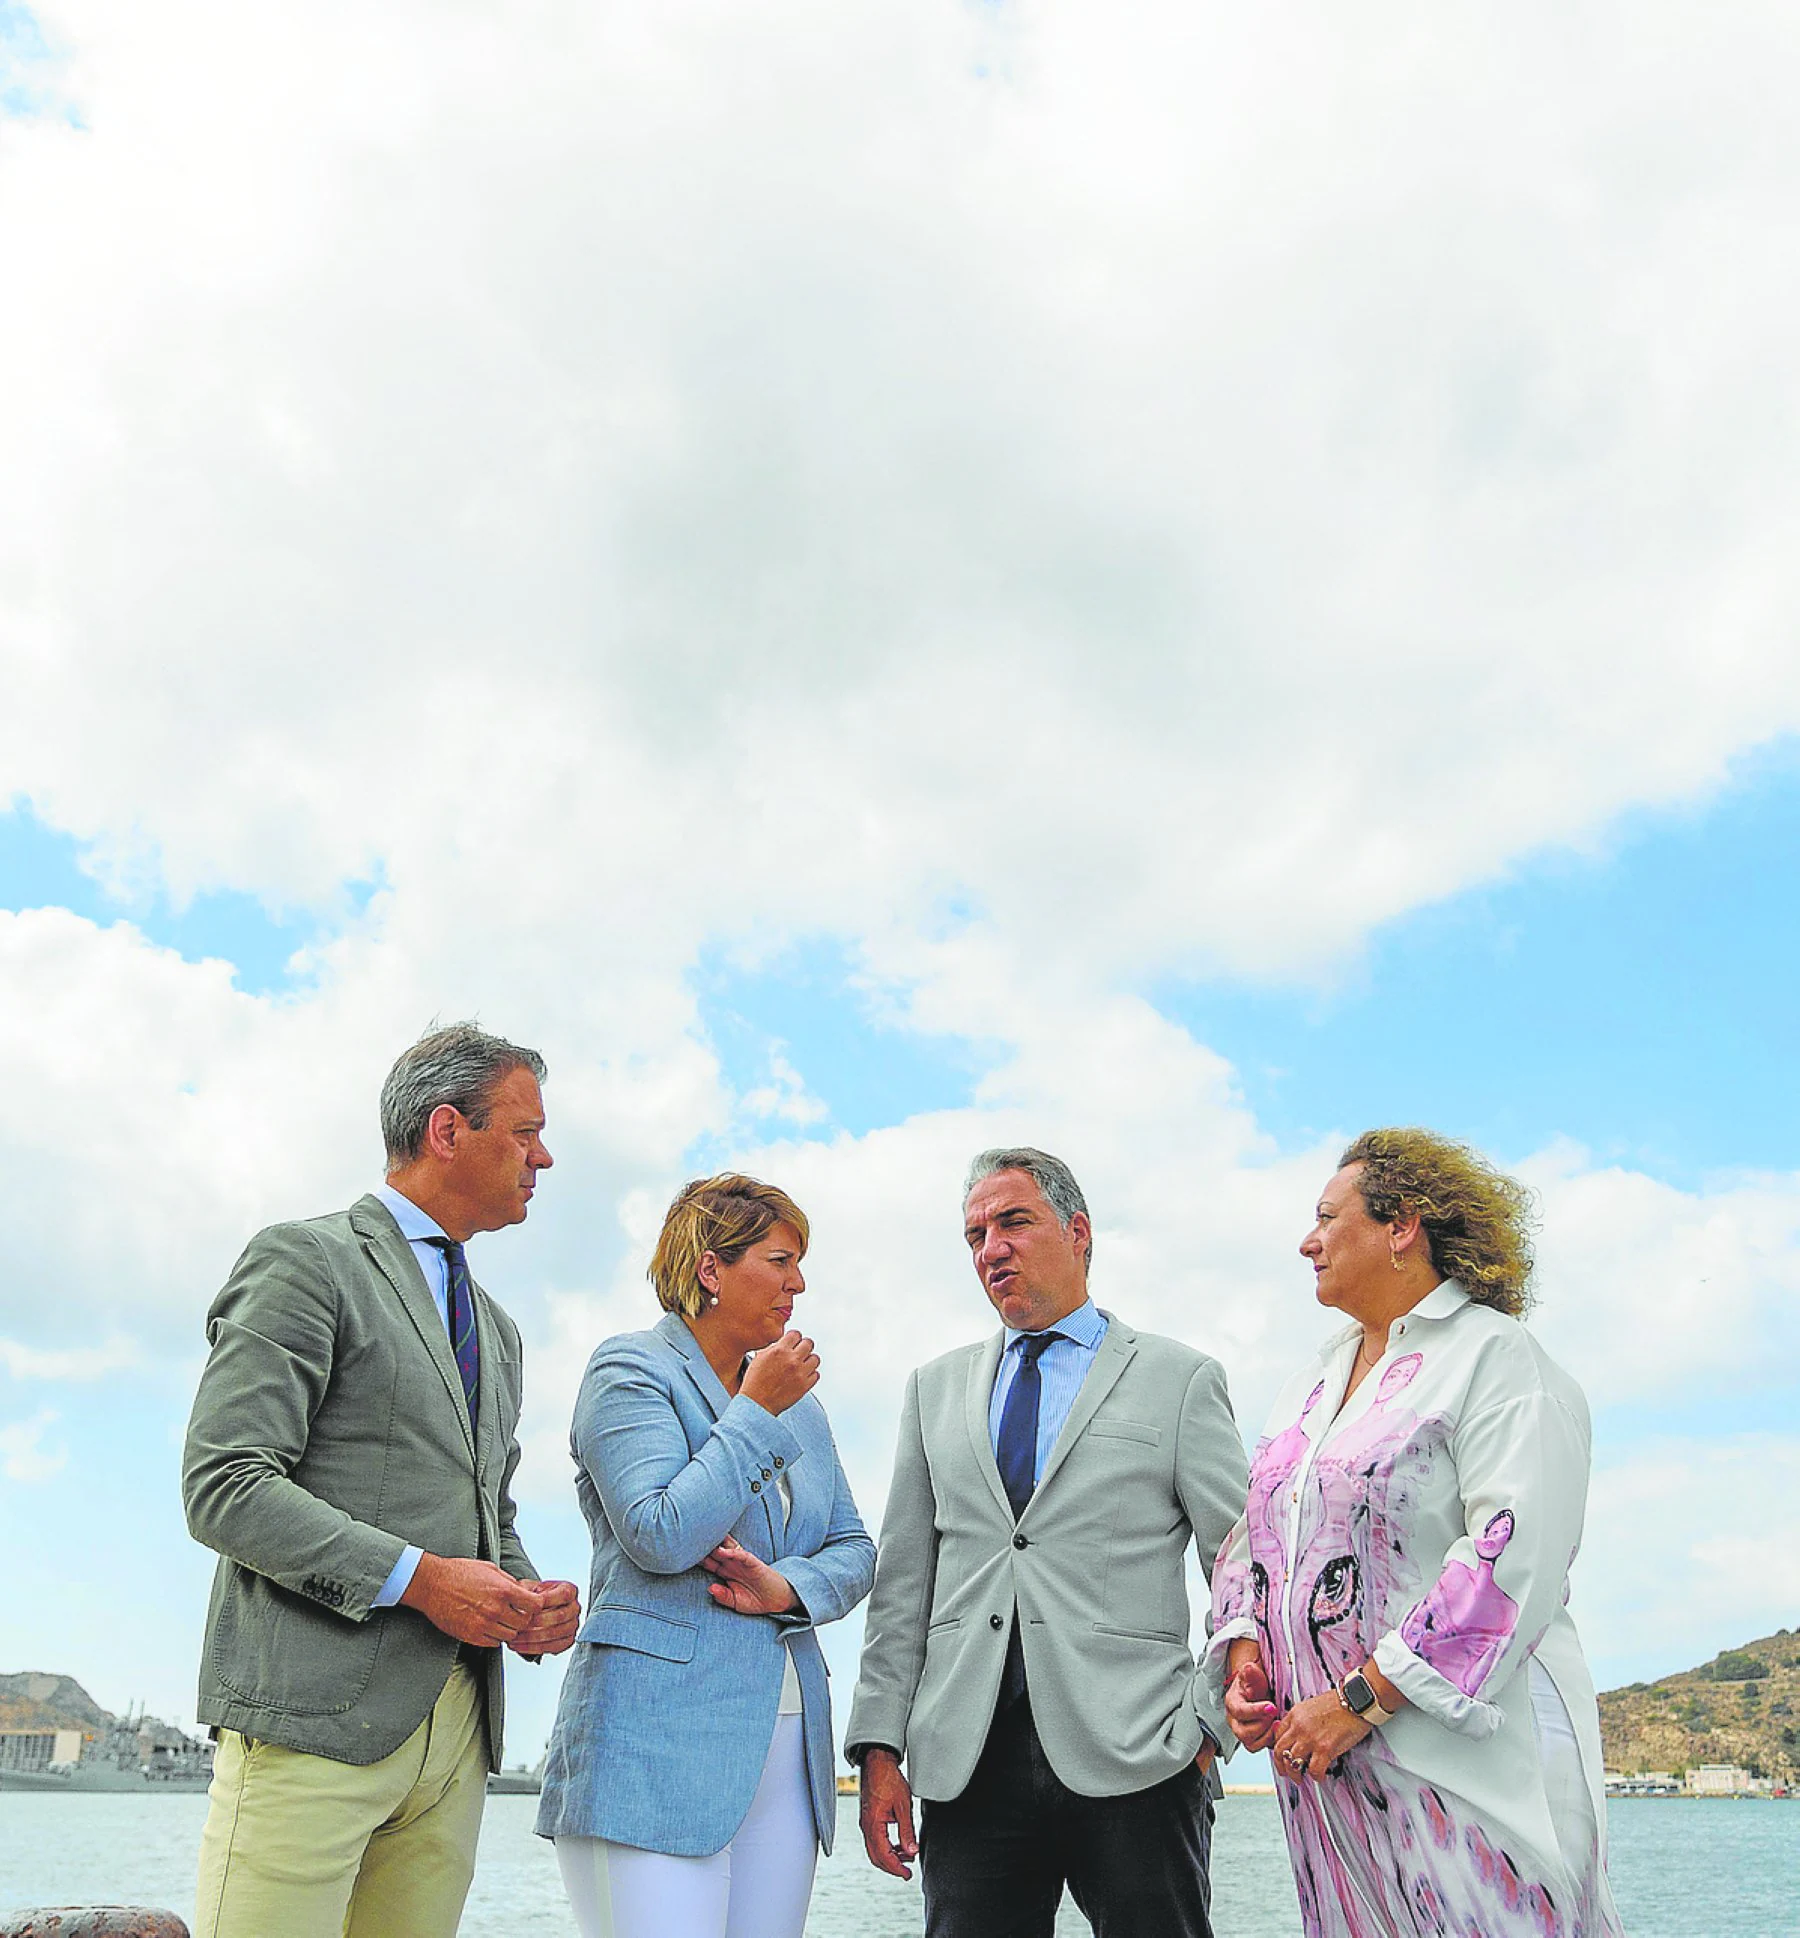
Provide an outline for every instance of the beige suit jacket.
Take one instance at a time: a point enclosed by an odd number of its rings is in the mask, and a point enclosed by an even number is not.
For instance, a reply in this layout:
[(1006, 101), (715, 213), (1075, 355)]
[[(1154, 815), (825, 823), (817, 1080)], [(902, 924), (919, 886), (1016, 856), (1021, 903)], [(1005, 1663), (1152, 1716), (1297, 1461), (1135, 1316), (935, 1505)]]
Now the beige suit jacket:
[(965, 1788), (987, 1739), (1014, 1617), (1019, 1625), (1034, 1719), (1052, 1768), (1073, 1792), (1095, 1797), (1143, 1790), (1193, 1761), (1206, 1731), (1228, 1743), (1224, 1716), (1194, 1668), (1184, 1567), (1190, 1540), (1206, 1573), (1246, 1502), (1247, 1466), (1219, 1363), (1173, 1339), (1136, 1332), (1110, 1315), (1108, 1329), (1031, 1500), (1015, 1526), (989, 1440), (989, 1403), (1004, 1335), (950, 1353), (916, 1370), (908, 1384), (848, 1740), (900, 1749), (916, 1795), (947, 1801)]

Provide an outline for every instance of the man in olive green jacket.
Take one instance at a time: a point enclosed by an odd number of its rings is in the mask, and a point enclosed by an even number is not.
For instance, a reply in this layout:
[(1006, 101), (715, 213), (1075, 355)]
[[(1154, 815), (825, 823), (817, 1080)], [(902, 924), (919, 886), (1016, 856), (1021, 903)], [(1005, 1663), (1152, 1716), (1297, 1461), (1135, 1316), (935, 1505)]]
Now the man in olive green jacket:
[(522, 1221), (548, 1153), (542, 1142), (541, 1058), (461, 1024), (429, 1034), (398, 1060), (381, 1093), (388, 1181), (344, 1212), (269, 1229), (253, 1238), (208, 1314), (209, 1353), (190, 1421), (182, 1477), (190, 1531), (220, 1555), (208, 1617), (197, 1714), (221, 1739), (200, 1867), (196, 1938), (452, 1938), (472, 1874), (486, 1775), (502, 1756), (501, 1644), (533, 1657), (570, 1647), (580, 1612), (573, 1584), (540, 1582), (515, 1532), (510, 1485), (519, 1458), (520, 1344), (516, 1327), (470, 1277), (462, 1244), (475, 1233)]

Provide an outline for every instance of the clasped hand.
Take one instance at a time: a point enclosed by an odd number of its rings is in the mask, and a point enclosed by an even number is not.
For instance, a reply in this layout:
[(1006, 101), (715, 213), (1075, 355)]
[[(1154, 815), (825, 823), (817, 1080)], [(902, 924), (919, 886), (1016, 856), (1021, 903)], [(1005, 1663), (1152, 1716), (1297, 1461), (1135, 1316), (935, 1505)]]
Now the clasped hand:
[(401, 1601), (459, 1641), (482, 1647), (506, 1646), (523, 1656), (535, 1657), (567, 1651), (574, 1641), (580, 1620), (579, 1591), (571, 1581), (519, 1581), (487, 1561), (423, 1554)]
[(1253, 1642), (1233, 1642), (1225, 1700), (1227, 1722), (1242, 1746), (1253, 1751), (1271, 1747), (1276, 1770), (1291, 1781), (1306, 1776), (1323, 1779), (1339, 1757), (1370, 1733), (1370, 1725), (1347, 1709), (1334, 1690), (1305, 1700), (1282, 1716), (1271, 1698), (1270, 1682), (1259, 1651)]
[(1272, 1753), (1278, 1772), (1293, 1781), (1307, 1775), (1317, 1780), (1329, 1774), (1337, 1759), (1371, 1733), (1371, 1725), (1348, 1709), (1334, 1690), (1307, 1699), (1290, 1710), (1275, 1732)]

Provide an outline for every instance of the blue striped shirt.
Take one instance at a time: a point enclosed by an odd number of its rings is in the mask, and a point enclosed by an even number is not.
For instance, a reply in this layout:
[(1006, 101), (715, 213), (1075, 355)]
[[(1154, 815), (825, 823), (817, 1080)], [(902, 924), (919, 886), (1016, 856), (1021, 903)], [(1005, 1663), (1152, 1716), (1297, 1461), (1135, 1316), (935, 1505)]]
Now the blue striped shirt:
[[(441, 1319), (448, 1334), (448, 1263), (444, 1252), (429, 1239), (448, 1237), (439, 1224), (402, 1194), (385, 1183), (376, 1186), (373, 1194), (392, 1215), (411, 1248)], [(423, 1553), (416, 1545), (408, 1544), (372, 1603), (374, 1609), (396, 1605), (409, 1586)]]
[[(1041, 1475), (1105, 1336), (1109, 1320), (1087, 1299), (1047, 1330), (1062, 1335), (1043, 1350), (1038, 1363), (1041, 1380), (1033, 1485)], [(1024, 1357), (1019, 1343), (1028, 1335), (1008, 1327), (990, 1401), (988, 1422), (991, 1441), (997, 1452), (1001, 1420), (1007, 1396)]]

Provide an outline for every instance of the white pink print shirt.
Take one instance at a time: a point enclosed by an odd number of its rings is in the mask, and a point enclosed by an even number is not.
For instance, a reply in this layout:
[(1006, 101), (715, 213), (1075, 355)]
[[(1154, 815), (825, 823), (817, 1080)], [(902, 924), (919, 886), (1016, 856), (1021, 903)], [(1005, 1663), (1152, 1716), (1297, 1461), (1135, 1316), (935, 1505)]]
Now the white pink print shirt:
[(1534, 1657), (1556, 1684), (1574, 1725), (1599, 1818), (1603, 1781), (1593, 1690), (1564, 1601), (1585, 1512), (1590, 1452), (1589, 1414), (1583, 1394), (1519, 1321), (1472, 1302), (1449, 1280), (1391, 1326), (1386, 1353), (1339, 1411), (1362, 1332), (1346, 1327), (1282, 1389), (1253, 1461), (1247, 1510), (1223, 1548), (1213, 1575), (1215, 1630), (1207, 1661), (1220, 1682), (1231, 1639), (1257, 1637), (1281, 1708), (1326, 1691), (1370, 1657), (1410, 1703), (1381, 1733), (1383, 1750), (1417, 1778), (1446, 1787), (1552, 1861), (1557, 1848), (1537, 1772), (1526, 1664)]

